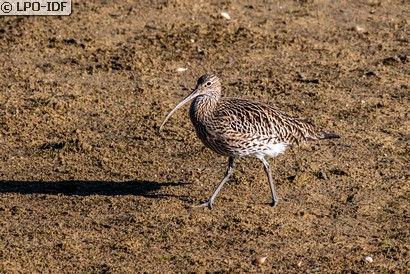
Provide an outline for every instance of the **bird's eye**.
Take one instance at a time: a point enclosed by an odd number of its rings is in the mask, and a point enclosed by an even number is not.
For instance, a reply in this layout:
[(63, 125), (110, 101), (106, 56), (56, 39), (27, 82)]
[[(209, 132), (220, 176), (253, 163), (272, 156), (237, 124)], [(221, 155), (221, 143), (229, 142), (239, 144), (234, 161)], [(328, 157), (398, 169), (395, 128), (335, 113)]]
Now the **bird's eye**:
[(209, 80), (206, 84), (207, 87), (211, 86), (211, 84), (212, 84)]

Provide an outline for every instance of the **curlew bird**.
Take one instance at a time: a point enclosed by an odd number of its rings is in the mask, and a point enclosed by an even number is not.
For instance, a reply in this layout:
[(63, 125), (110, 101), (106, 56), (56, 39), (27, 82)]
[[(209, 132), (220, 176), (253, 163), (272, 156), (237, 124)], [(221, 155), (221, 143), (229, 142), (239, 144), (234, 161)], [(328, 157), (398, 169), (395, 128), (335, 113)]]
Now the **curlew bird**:
[(261, 161), (268, 178), (272, 199), (271, 205), (275, 206), (278, 202), (269, 165), (264, 156), (275, 157), (283, 153), (288, 145), (298, 144), (313, 140), (319, 140), (335, 138), (339, 138), (337, 134), (329, 133), (320, 128), (300, 119), (292, 117), (272, 106), (262, 103), (244, 99), (227, 97), (221, 97), (221, 84), (219, 78), (214, 75), (205, 74), (198, 79), (195, 89), (172, 110), (168, 114), (160, 126), (160, 130), (175, 111), (189, 101), (193, 100), (190, 106), (189, 114), (197, 135), (204, 145), (217, 153), (228, 157), (228, 167), (223, 178), (207, 202), (197, 205), (201, 207), (207, 206), (211, 209), (215, 198), (232, 173), (234, 159), (238, 157), (251, 156), (255, 157)]

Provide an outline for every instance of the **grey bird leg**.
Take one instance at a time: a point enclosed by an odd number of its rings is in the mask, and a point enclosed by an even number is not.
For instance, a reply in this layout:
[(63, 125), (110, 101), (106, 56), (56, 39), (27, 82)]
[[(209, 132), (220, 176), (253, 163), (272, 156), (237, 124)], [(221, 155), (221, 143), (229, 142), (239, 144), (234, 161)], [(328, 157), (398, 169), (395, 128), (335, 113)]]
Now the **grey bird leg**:
[(263, 156), (257, 158), (263, 163), (266, 174), (267, 174), (270, 187), (272, 198), (273, 202), (272, 200), (271, 206), (273, 207), (277, 205), (278, 203), (278, 199), (274, 189), (273, 180), (271, 174), (270, 167), (268, 163)]
[(197, 207), (203, 207), (208, 206), (209, 209), (212, 209), (212, 205), (216, 196), (221, 189), (232, 173), (233, 169), (233, 162), (234, 158), (233, 157), (229, 157), (228, 162), (228, 167), (225, 173), (224, 177), (217, 187), (212, 195), (208, 201), (204, 203), (197, 205)]

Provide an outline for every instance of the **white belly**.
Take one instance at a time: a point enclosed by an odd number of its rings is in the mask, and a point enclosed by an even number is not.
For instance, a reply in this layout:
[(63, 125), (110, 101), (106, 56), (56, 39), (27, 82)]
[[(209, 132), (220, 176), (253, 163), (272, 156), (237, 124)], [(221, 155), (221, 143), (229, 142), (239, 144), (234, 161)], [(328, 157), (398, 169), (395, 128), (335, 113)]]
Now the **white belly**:
[(281, 142), (277, 143), (273, 143), (259, 144), (252, 146), (252, 145), (242, 150), (242, 149), (237, 150), (236, 153), (238, 157), (249, 156), (253, 156), (258, 158), (267, 156), (272, 158), (277, 156), (281, 154), (286, 150), (287, 144), (284, 142)]

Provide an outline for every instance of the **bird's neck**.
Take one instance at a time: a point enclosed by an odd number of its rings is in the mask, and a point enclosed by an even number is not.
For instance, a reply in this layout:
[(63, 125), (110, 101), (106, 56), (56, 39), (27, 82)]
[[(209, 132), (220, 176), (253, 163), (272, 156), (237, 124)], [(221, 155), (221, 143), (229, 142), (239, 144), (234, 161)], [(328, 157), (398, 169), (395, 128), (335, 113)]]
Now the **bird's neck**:
[(190, 114), (191, 118), (193, 121), (202, 122), (206, 121), (213, 113), (216, 109), (220, 100), (220, 96), (219, 92), (214, 94), (208, 95), (204, 95), (196, 97), (191, 104), (190, 110)]

